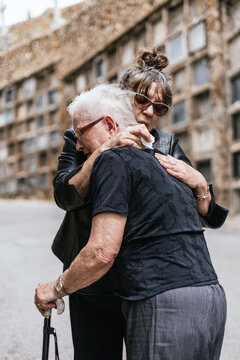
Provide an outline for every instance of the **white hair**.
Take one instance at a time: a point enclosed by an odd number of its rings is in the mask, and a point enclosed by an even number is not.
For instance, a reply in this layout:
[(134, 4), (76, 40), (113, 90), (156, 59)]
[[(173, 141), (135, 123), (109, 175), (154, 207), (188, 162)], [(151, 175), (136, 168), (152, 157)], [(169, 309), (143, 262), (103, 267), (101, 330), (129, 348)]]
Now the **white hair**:
[(137, 123), (133, 113), (132, 107), (127, 91), (120, 89), (118, 85), (108, 84), (102, 84), (96, 86), (90, 90), (82, 92), (80, 95), (76, 96), (67, 108), (68, 111), (72, 119), (76, 110), (81, 109), (81, 111), (85, 120), (93, 121), (103, 116), (110, 116), (117, 122), (120, 130), (130, 125), (136, 125)]

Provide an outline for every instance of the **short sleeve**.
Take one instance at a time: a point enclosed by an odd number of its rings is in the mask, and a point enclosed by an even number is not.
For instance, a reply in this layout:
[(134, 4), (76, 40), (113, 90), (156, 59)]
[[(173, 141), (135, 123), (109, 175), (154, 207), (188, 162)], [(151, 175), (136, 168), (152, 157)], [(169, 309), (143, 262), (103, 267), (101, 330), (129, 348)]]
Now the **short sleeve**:
[(117, 152), (113, 150), (107, 150), (100, 155), (96, 160), (93, 167), (90, 179), (89, 194), (92, 200), (92, 217), (102, 212), (113, 212), (124, 216), (128, 215), (130, 201), (131, 201), (131, 174), (129, 166)]

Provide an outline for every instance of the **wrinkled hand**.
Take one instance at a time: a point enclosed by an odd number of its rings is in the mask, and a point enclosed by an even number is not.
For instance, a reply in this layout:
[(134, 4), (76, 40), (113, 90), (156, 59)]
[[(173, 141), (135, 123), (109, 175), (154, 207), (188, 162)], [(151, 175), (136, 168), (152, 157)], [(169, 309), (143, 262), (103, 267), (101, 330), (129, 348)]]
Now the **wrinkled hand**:
[(45, 283), (39, 283), (36, 289), (35, 288), (35, 293), (34, 302), (36, 306), (40, 313), (44, 316), (45, 310), (55, 308), (57, 307), (55, 302), (58, 298), (62, 297), (57, 293), (55, 289), (56, 280)]
[(115, 148), (125, 146), (133, 146), (140, 149), (144, 149), (144, 147), (141, 142), (140, 137), (142, 137), (148, 142), (152, 141), (151, 140), (150, 134), (149, 132), (144, 124), (138, 124), (140, 125), (128, 126), (128, 127), (121, 131), (115, 136), (109, 140), (100, 147), (101, 151), (101, 152), (107, 150), (111, 148)]
[(166, 156), (156, 153), (155, 156), (163, 167), (164, 167), (169, 174), (176, 178), (180, 180), (187, 185), (193, 190), (196, 195), (201, 196), (205, 195), (207, 191), (208, 186), (206, 180), (202, 174), (191, 166), (187, 164), (183, 161), (175, 158), (169, 155)]

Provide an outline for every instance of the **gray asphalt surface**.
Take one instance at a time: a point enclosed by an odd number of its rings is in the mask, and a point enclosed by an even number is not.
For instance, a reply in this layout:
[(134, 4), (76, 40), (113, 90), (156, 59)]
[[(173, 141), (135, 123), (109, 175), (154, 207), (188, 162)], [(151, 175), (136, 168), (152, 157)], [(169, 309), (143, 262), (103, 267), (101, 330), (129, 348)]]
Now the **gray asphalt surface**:
[[(50, 249), (53, 238), (60, 224), (64, 214), (55, 204), (47, 202), (23, 201), (14, 201), (0, 200), (0, 272), (1, 276), (0, 297), (0, 360), (41, 360), (43, 319), (34, 306), (33, 302), (34, 290), (38, 282), (55, 279), (62, 270), (61, 264), (52, 253)], [(218, 274), (220, 281), (226, 292), (228, 304), (228, 318), (221, 360), (240, 360), (240, 309), (239, 305), (240, 297), (240, 265), (240, 217), (227, 222), (222, 229), (217, 231), (207, 230), (206, 237), (213, 263)], [(71, 360), (73, 355), (68, 308), (66, 303), (66, 311), (59, 317), (54, 310), (52, 317), (52, 324), (57, 330), (59, 340), (60, 360)], [(53, 340), (51, 340), (50, 359), (53, 359)]]

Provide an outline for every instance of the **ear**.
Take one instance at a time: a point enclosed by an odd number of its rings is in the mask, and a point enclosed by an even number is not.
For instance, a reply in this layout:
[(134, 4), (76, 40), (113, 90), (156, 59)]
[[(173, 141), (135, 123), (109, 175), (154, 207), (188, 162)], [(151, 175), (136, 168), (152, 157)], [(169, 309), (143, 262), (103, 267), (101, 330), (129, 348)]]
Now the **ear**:
[(105, 116), (104, 119), (105, 126), (107, 127), (107, 130), (111, 136), (115, 136), (118, 132), (119, 131), (119, 127), (117, 123), (115, 121), (111, 116)]

